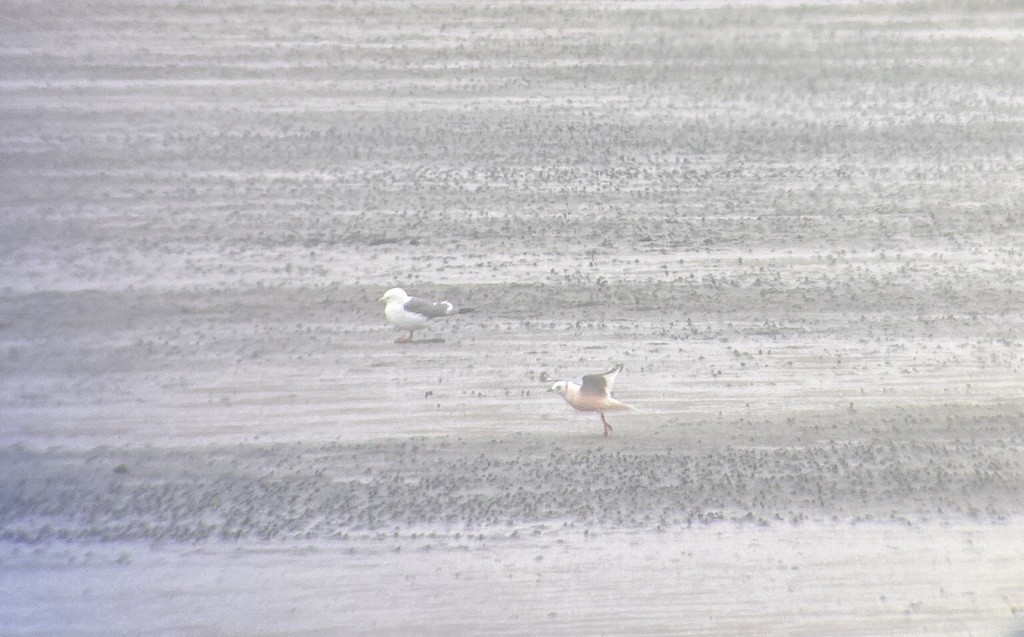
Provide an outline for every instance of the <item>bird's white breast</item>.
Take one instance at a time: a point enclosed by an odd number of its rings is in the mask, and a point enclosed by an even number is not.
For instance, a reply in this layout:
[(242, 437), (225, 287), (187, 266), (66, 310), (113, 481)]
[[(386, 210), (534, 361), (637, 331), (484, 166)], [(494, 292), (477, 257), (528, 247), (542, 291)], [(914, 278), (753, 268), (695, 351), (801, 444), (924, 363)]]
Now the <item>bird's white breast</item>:
[(424, 328), (430, 319), (421, 315), (409, 312), (404, 309), (400, 303), (388, 303), (385, 307), (385, 316), (388, 321), (400, 329), (410, 330)]

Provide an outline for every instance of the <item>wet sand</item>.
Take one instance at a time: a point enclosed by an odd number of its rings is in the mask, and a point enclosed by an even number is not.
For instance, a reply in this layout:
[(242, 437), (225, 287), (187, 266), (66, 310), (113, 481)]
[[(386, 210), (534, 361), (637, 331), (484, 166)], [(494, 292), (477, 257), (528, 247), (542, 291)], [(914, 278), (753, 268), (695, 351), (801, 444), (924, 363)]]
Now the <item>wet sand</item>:
[[(1011, 4), (966, 9), (955, 3), (596, 4), (324, 6), (298, 1), (252, 8), (190, 4), (12, 5), (0, 25), (2, 188), (0, 192), (0, 576), (11, 595), (0, 606), (0, 624), (11, 634), (665, 633), (688, 634), (1012, 634), (1023, 611), (1024, 399), (1021, 302), (1024, 139), (1019, 126), (1023, 13)], [(421, 344), (398, 346), (376, 299), (394, 285), (478, 309), (423, 330)], [(540, 377), (573, 378), (622, 362), (615, 394), (639, 410), (610, 416), (616, 433), (603, 440), (597, 416), (573, 413)]]
[(1020, 577), (1006, 566), (1019, 560), (1019, 525), (801, 525), (764, 528), (722, 524), (657, 534), (619, 530), (584, 535), (577, 530), (502, 540), (465, 535), (449, 544), (432, 537), (337, 543), (204, 543), (193, 546), (90, 545), (87, 549), (59, 544), (41, 548), (7, 547), (0, 579), (10, 593), (5, 619), (25, 633), (46, 633), (54, 624), (71, 634), (125, 633), (168, 634), (506, 634), (661, 634), (704, 635), (763, 634), (996, 634), (1015, 625), (1007, 618), (1019, 613)]

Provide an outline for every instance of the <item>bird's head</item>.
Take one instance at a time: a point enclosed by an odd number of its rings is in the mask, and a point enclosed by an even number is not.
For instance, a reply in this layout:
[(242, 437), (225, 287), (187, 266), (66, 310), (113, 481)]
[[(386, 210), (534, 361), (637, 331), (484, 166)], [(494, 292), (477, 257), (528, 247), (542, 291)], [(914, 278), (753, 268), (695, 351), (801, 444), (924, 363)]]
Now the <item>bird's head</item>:
[(548, 391), (556, 392), (560, 394), (565, 395), (568, 389), (568, 383), (565, 381), (556, 381), (551, 387)]
[(389, 303), (394, 302), (403, 303), (411, 297), (401, 288), (396, 288), (388, 289), (379, 300), (379, 302), (384, 302)]

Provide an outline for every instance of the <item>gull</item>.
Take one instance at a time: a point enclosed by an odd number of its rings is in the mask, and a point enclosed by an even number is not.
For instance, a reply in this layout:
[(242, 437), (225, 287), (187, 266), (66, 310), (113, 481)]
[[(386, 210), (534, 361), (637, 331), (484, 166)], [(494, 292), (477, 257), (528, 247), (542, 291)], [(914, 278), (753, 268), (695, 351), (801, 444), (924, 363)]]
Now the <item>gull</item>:
[(567, 402), (578, 411), (599, 413), (604, 427), (603, 434), (606, 438), (613, 429), (605, 417), (604, 411), (634, 409), (631, 405), (625, 404), (611, 397), (610, 392), (615, 379), (619, 372), (623, 369), (623, 365), (619, 364), (609, 371), (599, 374), (583, 375), (581, 384), (571, 381), (556, 381), (549, 390), (560, 393)]
[(409, 296), (402, 288), (393, 288), (386, 291), (379, 301), (386, 302), (384, 313), (387, 320), (401, 330), (408, 330), (410, 335), (397, 339), (397, 343), (407, 343), (412, 342), (414, 330), (421, 329), (427, 326), (431, 319), (436, 318), (471, 312), (473, 308), (458, 308), (446, 300), (434, 302)]

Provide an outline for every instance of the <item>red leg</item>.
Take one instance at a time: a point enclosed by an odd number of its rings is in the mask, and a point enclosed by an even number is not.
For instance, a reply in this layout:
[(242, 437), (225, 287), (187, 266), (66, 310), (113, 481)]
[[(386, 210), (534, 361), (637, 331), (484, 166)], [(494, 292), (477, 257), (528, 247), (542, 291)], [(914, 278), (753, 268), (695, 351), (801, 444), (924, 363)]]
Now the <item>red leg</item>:
[(412, 341), (413, 339), (413, 330), (410, 330), (409, 333), (408, 337), (402, 337), (396, 340), (396, 343), (408, 343)]
[(603, 436), (608, 437), (613, 430), (612, 426), (607, 421), (604, 416), (603, 412), (599, 412), (604, 427)]

